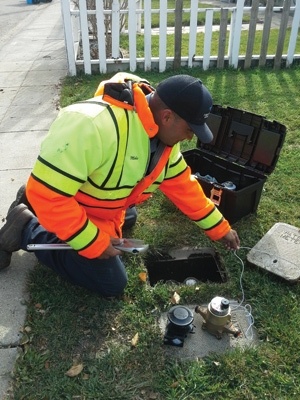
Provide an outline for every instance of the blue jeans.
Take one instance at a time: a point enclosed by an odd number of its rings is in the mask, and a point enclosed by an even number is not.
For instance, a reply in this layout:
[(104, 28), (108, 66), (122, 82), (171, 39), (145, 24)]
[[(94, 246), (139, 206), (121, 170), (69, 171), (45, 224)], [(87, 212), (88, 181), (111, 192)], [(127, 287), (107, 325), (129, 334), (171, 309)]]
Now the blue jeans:
[[(120, 257), (113, 257), (109, 259), (90, 259), (80, 256), (75, 250), (39, 250), (34, 253), (41, 263), (50, 268), (66, 280), (73, 284), (80, 286), (97, 293), (105, 297), (118, 296), (122, 293), (127, 283), (127, 275), (124, 264), (122, 262)], [(27, 244), (40, 244), (61, 243), (61, 241), (53, 234), (45, 230), (39, 223), (35, 216), (26, 225), (23, 231), (21, 247), (23, 250), (27, 250)]]

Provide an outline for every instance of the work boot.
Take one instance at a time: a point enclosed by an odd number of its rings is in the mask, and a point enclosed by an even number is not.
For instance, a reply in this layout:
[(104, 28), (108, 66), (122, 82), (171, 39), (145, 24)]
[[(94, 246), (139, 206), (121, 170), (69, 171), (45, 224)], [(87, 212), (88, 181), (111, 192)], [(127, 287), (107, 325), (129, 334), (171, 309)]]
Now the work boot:
[(0, 250), (0, 272), (3, 269), (7, 268), (10, 265), (11, 261), (12, 253), (8, 252), (4, 250)]
[(1, 228), (0, 233), (0, 270), (5, 268), (10, 264), (11, 253), (20, 249), (22, 238), (22, 232), (27, 222), (34, 217), (34, 214), (30, 212), (25, 204), (19, 204), (10, 211), (7, 216), (5, 225)]
[(8, 210), (8, 215), (13, 208), (22, 203), (26, 205), (30, 211), (34, 213), (35, 214), (26, 196), (26, 185), (24, 184), (18, 189), (15, 200), (13, 201)]
[(26, 186), (24, 185), (22, 185), (19, 189), (16, 195), (16, 198), (10, 206), (7, 213), (7, 214), (11, 213), (9, 212), (18, 205), (22, 203), (25, 204), (24, 200), (25, 198), (25, 194)]

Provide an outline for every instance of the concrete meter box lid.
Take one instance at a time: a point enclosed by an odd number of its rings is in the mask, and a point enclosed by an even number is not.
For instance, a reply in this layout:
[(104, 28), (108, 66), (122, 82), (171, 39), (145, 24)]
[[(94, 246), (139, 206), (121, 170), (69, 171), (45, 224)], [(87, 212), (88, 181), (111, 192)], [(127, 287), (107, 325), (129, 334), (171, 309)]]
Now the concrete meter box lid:
[(256, 212), (260, 199), (263, 187), (268, 175), (274, 170), (285, 138), (286, 127), (277, 121), (268, 121), (264, 117), (246, 111), (228, 107), (224, 108), (218, 105), (214, 105), (206, 122), (213, 134), (213, 141), (208, 144), (197, 143), (197, 148), (183, 152), (184, 158), (201, 185), (207, 197), (211, 199), (230, 223), (234, 223), (246, 215)]
[(300, 278), (300, 229), (294, 226), (280, 222), (273, 225), (273, 226), (250, 251), (247, 255), (247, 262), (251, 265), (256, 266), (292, 283), (298, 282)]

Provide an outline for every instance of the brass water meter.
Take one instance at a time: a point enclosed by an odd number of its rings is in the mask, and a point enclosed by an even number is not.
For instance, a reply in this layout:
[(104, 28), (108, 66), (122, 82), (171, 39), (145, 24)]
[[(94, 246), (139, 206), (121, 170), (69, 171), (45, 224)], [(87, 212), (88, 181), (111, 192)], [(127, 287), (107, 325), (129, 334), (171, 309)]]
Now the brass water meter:
[(232, 334), (236, 337), (240, 336), (241, 331), (234, 327), (231, 320), (231, 311), (228, 299), (218, 296), (213, 298), (207, 307), (197, 306), (196, 305), (195, 312), (200, 314), (204, 320), (202, 328), (206, 330), (210, 333), (214, 335), (221, 340), (223, 332), (227, 333)]

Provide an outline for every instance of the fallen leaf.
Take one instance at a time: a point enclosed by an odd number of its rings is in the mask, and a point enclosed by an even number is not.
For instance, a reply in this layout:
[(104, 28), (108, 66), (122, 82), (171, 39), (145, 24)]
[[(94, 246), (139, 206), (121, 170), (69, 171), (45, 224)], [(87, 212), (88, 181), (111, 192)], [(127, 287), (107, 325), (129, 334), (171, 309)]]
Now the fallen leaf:
[(36, 303), (35, 306), (34, 306), (38, 313), (39, 312), (40, 314), (44, 314), (47, 312), (41, 307), (43, 307), (41, 303)]
[(172, 383), (171, 386), (173, 388), (175, 388), (179, 386), (179, 382), (177, 381), (176, 381)]
[(27, 344), (23, 345), (23, 353), (24, 355), (27, 354), (28, 351), (30, 347), (30, 344), (26, 343)]
[(30, 333), (32, 331), (31, 327), (27, 326), (25, 328), (24, 326), (24, 330), (26, 333)]
[(146, 282), (147, 278), (147, 273), (145, 272), (140, 272), (138, 275), (140, 280), (143, 282)]
[(27, 334), (25, 332), (22, 336), (22, 338), (20, 340), (19, 345), (22, 346), (28, 343), (29, 343), (29, 338)]
[(180, 300), (180, 297), (178, 293), (176, 292), (174, 292), (173, 296), (171, 298), (171, 303), (174, 304), (179, 304)]
[(73, 365), (65, 374), (65, 375), (70, 377), (74, 377), (78, 375), (82, 372), (83, 368), (83, 364), (79, 364), (77, 365)]
[(137, 344), (139, 339), (139, 335), (137, 332), (132, 339), (131, 341), (131, 345), (134, 347), (136, 347)]
[(123, 299), (124, 302), (131, 304), (132, 303), (132, 299), (128, 296), (127, 295), (123, 295), (122, 299)]
[(50, 362), (48, 361), (46, 361), (44, 365), (45, 369), (49, 369), (50, 367)]

